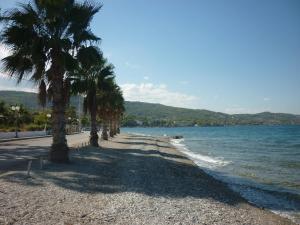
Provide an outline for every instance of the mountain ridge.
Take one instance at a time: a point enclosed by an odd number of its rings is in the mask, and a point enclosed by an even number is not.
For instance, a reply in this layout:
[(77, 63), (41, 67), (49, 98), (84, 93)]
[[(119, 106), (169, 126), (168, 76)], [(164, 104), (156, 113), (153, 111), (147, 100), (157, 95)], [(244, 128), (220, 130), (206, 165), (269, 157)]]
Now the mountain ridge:
[[(203, 126), (241, 125), (278, 125), (282, 124), (293, 125), (300, 125), (300, 115), (284, 113), (263, 112), (254, 114), (229, 114), (203, 109), (191, 109), (179, 107), (168, 106), (158, 103), (150, 103), (135, 101), (125, 101), (125, 107), (126, 111), (124, 116), (123, 125), (130, 126), (136, 126), (140, 125), (145, 126), (192, 126), (196, 125)], [(8, 104), (23, 104), (24, 106), (33, 110), (39, 110), (43, 108), (38, 105), (37, 94), (32, 92), (10, 91), (0, 91), (0, 100), (4, 101)], [(71, 105), (77, 106), (80, 101), (76, 95), (71, 98)], [(49, 103), (47, 107), (51, 107)]]

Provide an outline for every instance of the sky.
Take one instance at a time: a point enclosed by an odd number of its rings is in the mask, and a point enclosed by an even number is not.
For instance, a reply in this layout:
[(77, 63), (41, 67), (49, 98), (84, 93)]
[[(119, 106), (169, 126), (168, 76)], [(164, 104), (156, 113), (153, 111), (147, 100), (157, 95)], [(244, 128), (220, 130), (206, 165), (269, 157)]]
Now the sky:
[[(118, 83), (122, 88), (126, 100), (135, 101), (142, 101), (189, 108), (205, 109), (233, 114), (238, 113), (256, 113), (266, 111), (300, 114), (300, 0), (294, 0), (154, 0), (102, 0), (103, 8), (95, 17), (91, 25), (93, 31), (102, 39), (100, 47), (109, 61), (114, 64)], [(26, 81), (17, 87), (14, 81), (5, 77), (2, 72), (0, 79), (0, 90), (19, 90), (34, 91), (32, 84)], [(0, 0), (0, 8), (4, 10), (15, 6), (16, 1), (8, 0)], [(0, 58), (8, 54), (6, 48), (1, 44), (0, 49)]]

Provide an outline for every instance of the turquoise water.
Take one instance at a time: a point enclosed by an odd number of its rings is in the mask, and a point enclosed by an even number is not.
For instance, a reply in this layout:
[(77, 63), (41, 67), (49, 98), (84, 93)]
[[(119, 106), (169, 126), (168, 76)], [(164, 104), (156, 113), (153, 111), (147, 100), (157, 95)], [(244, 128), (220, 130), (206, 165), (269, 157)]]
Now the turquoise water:
[(296, 222), (300, 223), (300, 126), (230, 126), (228, 127), (194, 127), (172, 128), (123, 128), (124, 133), (125, 132), (159, 136), (164, 135), (170, 136), (177, 135), (184, 135), (184, 140), (172, 140), (173, 144), (190, 158), (200, 167), (213, 176), (226, 182), (233, 189), (249, 200), (249, 201), (292, 219)]

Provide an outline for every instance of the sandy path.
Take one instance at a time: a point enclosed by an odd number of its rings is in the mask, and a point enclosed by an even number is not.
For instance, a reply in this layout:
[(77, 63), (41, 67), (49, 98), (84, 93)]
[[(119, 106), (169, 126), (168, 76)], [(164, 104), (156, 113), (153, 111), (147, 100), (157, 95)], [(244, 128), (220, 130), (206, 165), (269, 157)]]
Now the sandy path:
[(89, 148), (73, 153), (71, 164), (67, 165), (47, 164), (42, 171), (35, 167), (31, 178), (26, 178), (25, 173), (21, 171), (13, 171), (5, 173), (0, 176), (0, 224), (153, 224), (250, 224), (293, 224), (288, 220), (250, 205), (220, 182), (215, 180), (201, 171), (187, 158), (168, 144), (167, 139), (127, 135), (120, 135), (108, 142), (101, 142), (101, 149)]

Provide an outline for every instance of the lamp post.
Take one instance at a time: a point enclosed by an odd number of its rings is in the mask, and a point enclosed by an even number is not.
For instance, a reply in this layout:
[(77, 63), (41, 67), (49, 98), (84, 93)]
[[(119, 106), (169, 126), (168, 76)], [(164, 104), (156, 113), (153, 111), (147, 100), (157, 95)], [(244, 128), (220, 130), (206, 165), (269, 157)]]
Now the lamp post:
[(11, 106), (12, 111), (14, 111), (15, 121), (15, 138), (18, 138), (18, 120), (19, 116), (20, 106), (16, 106), (18, 105), (14, 106)]
[(51, 117), (51, 114), (46, 114), (46, 118), (45, 129), (45, 135), (47, 135), (47, 127), (48, 119), (52, 118)]
[(72, 132), (72, 126), (71, 122), (72, 118), (70, 117), (68, 117), (68, 128), (69, 128), (67, 133), (71, 134)]
[(77, 122), (78, 132), (81, 132), (80, 119), (77, 119)]

